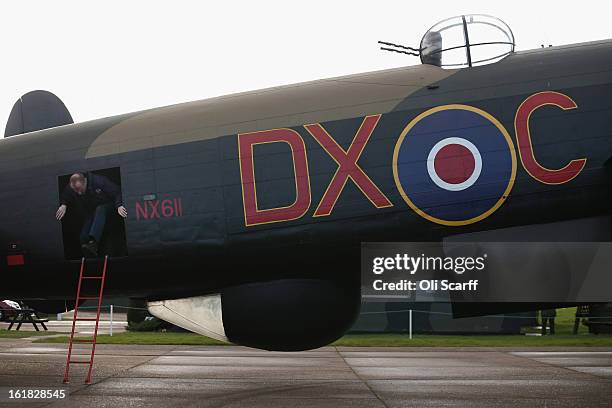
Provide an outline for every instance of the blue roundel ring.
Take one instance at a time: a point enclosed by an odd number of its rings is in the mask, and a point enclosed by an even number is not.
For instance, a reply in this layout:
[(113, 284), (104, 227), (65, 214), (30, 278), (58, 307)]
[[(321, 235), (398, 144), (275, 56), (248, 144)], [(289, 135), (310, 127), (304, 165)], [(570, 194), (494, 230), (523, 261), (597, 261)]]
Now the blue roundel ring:
[(433, 107), (414, 118), (403, 130), (395, 146), (392, 165), (395, 183), (405, 202), (423, 218), (442, 225), (459, 226), (477, 222), (489, 216), (503, 204), (512, 189), (516, 175), (517, 163), (514, 145), (508, 132), (498, 120), (487, 112), (471, 106), (456, 104)]

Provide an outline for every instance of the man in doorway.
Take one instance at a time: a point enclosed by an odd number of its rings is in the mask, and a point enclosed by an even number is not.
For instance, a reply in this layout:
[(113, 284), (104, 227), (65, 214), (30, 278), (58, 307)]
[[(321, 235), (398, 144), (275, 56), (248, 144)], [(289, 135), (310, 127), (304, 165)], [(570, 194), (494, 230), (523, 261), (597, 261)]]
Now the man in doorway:
[(56, 217), (59, 221), (65, 216), (68, 207), (79, 210), (84, 216), (84, 222), (80, 234), (81, 248), (84, 256), (98, 256), (98, 247), (103, 233), (107, 218), (115, 209), (122, 218), (127, 218), (127, 210), (123, 205), (119, 186), (104, 176), (87, 172), (78, 172), (71, 175), (69, 182), (60, 196), (60, 205), (56, 213)]

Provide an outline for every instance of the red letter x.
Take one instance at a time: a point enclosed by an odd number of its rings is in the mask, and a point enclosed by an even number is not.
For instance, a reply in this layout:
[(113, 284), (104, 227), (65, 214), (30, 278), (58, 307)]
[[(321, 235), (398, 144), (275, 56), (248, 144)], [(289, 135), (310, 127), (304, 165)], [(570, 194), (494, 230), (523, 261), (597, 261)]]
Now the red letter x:
[(150, 218), (160, 218), (159, 215), (158, 206), (159, 208), (159, 200), (154, 200), (156, 201), (149, 201), (149, 204), (151, 209), (151, 213)]
[(349, 177), (355, 183), (369, 200), (378, 208), (392, 207), (392, 203), (378, 188), (357, 163), (363, 150), (379, 120), (381, 115), (366, 116), (347, 151), (342, 149), (320, 124), (305, 125), (306, 130), (312, 135), (329, 155), (336, 161), (339, 166), (321, 200), (313, 216), (325, 216), (330, 215)]

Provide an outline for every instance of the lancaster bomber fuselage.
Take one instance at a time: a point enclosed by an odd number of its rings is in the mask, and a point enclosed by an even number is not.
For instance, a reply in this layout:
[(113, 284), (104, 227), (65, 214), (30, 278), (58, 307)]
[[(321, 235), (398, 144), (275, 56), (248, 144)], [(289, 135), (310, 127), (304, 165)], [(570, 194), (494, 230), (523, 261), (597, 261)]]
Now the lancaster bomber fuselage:
[(69, 247), (67, 226), (53, 218), (66, 176), (78, 170), (107, 172), (120, 184), (128, 218), (117, 223), (124, 237), (111, 260), (105, 293), (156, 300), (205, 295), (263, 282), (332, 281), (343, 287), (358, 287), (360, 242), (368, 241), (431, 241), (457, 234), (594, 217), (610, 212), (609, 159), (612, 155), (612, 41), (604, 41), (514, 53), (494, 64), (452, 71), (429, 65), (421, 65), (298, 84), (177, 105), (27, 133), (0, 141), (0, 221), (2, 296), (13, 298), (64, 298), (73, 296), (81, 257)]

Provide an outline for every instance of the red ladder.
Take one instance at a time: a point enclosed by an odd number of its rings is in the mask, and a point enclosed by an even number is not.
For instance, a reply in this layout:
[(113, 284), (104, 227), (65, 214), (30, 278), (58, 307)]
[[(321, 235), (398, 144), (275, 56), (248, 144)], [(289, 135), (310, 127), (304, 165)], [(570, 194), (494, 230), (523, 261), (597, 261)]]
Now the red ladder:
[[(104, 284), (107, 270), (108, 254), (104, 259), (102, 275), (98, 276), (84, 275), (86, 261), (84, 257), (81, 259), (81, 263), (75, 305), (73, 319), (66, 364), (63, 383), (69, 383), (69, 374), (70, 364), (89, 364), (87, 376), (85, 382), (87, 384), (91, 384), (92, 373), (100, 315), (101, 306), (103, 295)], [(74, 338), (75, 332), (75, 325), (77, 321), (95, 321), (95, 328), (93, 334), (93, 338), (89, 339), (84, 339)], [(98, 299), (97, 313), (96, 318), (78, 318), (78, 309), (81, 300), (94, 300)], [(73, 343), (87, 343), (92, 344), (91, 352), (89, 360), (71, 360), (72, 354)], [(81, 296), (81, 286), (84, 279), (100, 280), (100, 287), (98, 296)]]

